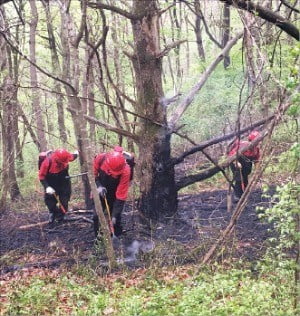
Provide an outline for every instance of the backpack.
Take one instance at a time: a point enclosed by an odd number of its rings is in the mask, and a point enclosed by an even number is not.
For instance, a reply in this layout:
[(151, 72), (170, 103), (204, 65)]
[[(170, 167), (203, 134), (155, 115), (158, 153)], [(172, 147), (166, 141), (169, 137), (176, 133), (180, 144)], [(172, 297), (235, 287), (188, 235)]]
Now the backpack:
[(47, 158), (49, 159), (49, 163), (48, 172), (48, 174), (51, 166), (51, 155), (53, 151), (51, 150), (47, 150), (49, 151), (41, 152), (39, 153), (38, 160), (38, 170), (40, 170), (41, 165), (43, 161)]
[(131, 154), (127, 152), (123, 152), (123, 155), (125, 159), (127, 164), (129, 165), (130, 169), (130, 182), (133, 178), (134, 172), (135, 160), (133, 154)]

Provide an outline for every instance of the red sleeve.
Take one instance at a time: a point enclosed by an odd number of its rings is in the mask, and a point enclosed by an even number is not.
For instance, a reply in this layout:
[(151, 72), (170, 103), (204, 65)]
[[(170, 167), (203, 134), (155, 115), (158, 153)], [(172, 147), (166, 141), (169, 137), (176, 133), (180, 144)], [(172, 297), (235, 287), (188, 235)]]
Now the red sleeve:
[(126, 165), (122, 174), (121, 175), (119, 184), (117, 188), (116, 194), (116, 198), (119, 200), (121, 200), (125, 201), (127, 198), (129, 188), (130, 184), (130, 169), (129, 165)]
[(231, 156), (235, 155), (240, 146), (240, 143), (239, 139), (236, 139), (231, 146), (230, 151), (229, 149), (229, 154), (227, 155)]
[(257, 147), (255, 147), (255, 155), (254, 159), (258, 161), (259, 161), (260, 157), (260, 149)]
[(105, 154), (103, 152), (102, 154), (98, 154), (94, 159), (93, 164), (94, 176), (97, 177), (99, 173), (100, 169), (99, 165)]
[(39, 180), (44, 180), (48, 173), (50, 161), (49, 162), (49, 158), (45, 158), (42, 163), (40, 167), (38, 177), (39, 175)]

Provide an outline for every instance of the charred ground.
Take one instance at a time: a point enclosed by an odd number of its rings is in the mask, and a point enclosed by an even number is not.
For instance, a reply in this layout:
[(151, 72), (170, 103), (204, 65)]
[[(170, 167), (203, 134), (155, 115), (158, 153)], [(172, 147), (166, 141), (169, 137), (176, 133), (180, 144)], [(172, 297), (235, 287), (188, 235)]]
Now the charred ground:
[[(135, 240), (142, 242), (145, 247), (141, 247), (148, 256), (138, 255), (135, 264), (146, 265), (147, 258), (163, 264), (180, 263), (198, 261), (227, 225), (231, 215), (227, 210), (227, 198), (225, 190), (216, 190), (214, 191), (205, 191), (198, 194), (179, 196), (178, 214), (164, 223), (153, 223), (153, 230), (145, 232), (141, 230), (137, 220), (138, 214), (133, 205), (128, 202), (123, 218), (125, 233), (115, 244), (118, 256), (124, 258), (129, 245)], [(66, 221), (51, 228), (47, 224), (48, 215), (45, 209), (38, 211), (33, 209), (29, 211), (7, 210), (1, 215), (0, 243), (1, 247), (0, 252), (1, 257), (0, 268), (2, 274), (27, 267), (48, 267), (83, 263), (93, 258), (94, 262), (104, 263), (105, 259), (95, 244), (91, 220), (92, 216), (90, 212), (70, 210)], [(270, 234), (268, 225), (257, 218), (256, 206), (267, 206), (268, 200), (263, 198), (260, 189), (251, 193), (246, 207), (238, 222), (234, 233), (228, 244), (232, 251), (227, 251), (226, 256), (252, 260), (261, 256), (265, 248), (265, 242)]]

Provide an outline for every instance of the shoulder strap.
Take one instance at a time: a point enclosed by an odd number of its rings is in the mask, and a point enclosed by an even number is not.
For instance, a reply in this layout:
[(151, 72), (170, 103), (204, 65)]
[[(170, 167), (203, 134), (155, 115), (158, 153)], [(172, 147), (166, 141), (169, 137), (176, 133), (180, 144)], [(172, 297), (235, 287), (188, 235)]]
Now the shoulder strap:
[(51, 166), (52, 161), (51, 157), (52, 151), (47, 153), (47, 157), (49, 162), (48, 168), (48, 172), (46, 173), (49, 173)]

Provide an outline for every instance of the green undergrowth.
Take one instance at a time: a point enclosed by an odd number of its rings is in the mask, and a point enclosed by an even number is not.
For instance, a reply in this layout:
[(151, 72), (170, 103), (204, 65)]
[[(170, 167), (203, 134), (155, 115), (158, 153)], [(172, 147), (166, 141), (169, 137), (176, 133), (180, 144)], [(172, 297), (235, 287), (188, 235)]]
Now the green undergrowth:
[(139, 269), (132, 271), (126, 271), (100, 276), (88, 270), (86, 274), (75, 272), (62, 272), (42, 270), (18, 273), (8, 280), (1, 283), (3, 296), (0, 302), (0, 315), (127, 315), (206, 315), (294, 315), (292, 296), (293, 273), (286, 270), (254, 272), (246, 268), (225, 270), (219, 266), (197, 272), (197, 266), (184, 267), (176, 267), (145, 269)]

